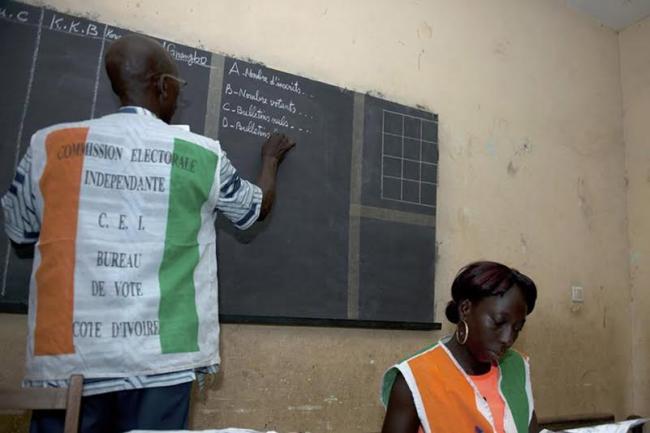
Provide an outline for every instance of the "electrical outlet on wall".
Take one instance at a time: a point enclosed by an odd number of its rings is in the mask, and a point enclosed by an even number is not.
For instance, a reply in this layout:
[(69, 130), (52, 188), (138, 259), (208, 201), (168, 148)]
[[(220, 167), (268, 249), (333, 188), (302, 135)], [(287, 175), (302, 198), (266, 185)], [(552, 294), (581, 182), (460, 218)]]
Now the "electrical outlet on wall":
[(571, 289), (571, 299), (572, 303), (583, 303), (584, 301), (583, 287), (579, 286), (572, 286)]

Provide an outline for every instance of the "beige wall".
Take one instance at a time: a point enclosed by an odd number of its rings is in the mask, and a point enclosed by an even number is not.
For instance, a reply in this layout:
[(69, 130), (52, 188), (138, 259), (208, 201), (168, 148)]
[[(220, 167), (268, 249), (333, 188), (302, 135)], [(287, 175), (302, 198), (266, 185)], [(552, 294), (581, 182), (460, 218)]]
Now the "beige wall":
[[(438, 229), (439, 257), (436, 276), (437, 318), (444, 322), (443, 312), (452, 278), (460, 266), (477, 258), (501, 259), (535, 278), (540, 290), (538, 305), (517, 345), (531, 356), (537, 409), (540, 416), (613, 411), (620, 417), (632, 409), (629, 391), (632, 368), (629, 314), (630, 286), (627, 235), (625, 169), (618, 35), (567, 8), (562, 0), (350, 1), (208, 1), (48, 0), (50, 7), (214, 51), (260, 61), (271, 67), (361, 91), (376, 91), (397, 102), (425, 106), (440, 114), (440, 149)], [(248, 326), (223, 326), (223, 370), (217, 380), (194, 401), (193, 428), (240, 426), (283, 431), (338, 432), (378, 432), (384, 413), (377, 400), (381, 373), (393, 362), (440, 337), (443, 333)], [(11, 339), (12, 350), (1, 353), (2, 375), (18, 375), (22, 367), (24, 318), (0, 315), (0, 341)], [(570, 288), (574, 283), (585, 287), (585, 304), (571, 309)]]
[(629, 27), (619, 35), (623, 97), (626, 162), (628, 185), (627, 193), (628, 203), (628, 228), (630, 248), (630, 265), (632, 296), (632, 318), (634, 326), (633, 356), (634, 366), (634, 411), (650, 414), (650, 292), (648, 288), (650, 279), (650, 124), (650, 53), (649, 49), (650, 35), (650, 17), (640, 23)]

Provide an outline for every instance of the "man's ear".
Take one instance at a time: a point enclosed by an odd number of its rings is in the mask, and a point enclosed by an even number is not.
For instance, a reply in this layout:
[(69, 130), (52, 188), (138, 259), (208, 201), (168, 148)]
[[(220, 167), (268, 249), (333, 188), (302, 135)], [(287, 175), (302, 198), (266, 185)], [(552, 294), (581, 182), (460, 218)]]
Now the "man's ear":
[(459, 304), (459, 315), (461, 320), (466, 320), (467, 316), (469, 316), (471, 312), (472, 306), (472, 304), (470, 300), (466, 299)]
[(156, 82), (157, 88), (157, 90), (159, 94), (161, 101), (167, 98), (169, 90), (169, 85), (165, 79), (164, 77), (159, 77), (157, 83)]

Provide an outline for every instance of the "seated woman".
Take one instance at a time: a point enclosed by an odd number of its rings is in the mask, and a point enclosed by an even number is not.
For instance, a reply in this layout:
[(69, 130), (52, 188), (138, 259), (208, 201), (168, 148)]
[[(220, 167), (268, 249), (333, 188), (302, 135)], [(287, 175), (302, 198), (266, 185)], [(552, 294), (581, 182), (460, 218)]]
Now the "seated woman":
[(533, 405), (528, 361), (526, 357), (511, 348), (536, 302), (537, 292), (534, 282), (528, 277), (500, 263), (483, 261), (470, 264), (459, 272), (452, 285), (452, 298), (445, 311), (447, 318), (457, 326), (454, 336), (446, 338), (389, 369), (383, 378), (382, 401), (387, 407), (382, 433), (416, 433), (420, 428), (426, 433), (535, 433), (539, 431)]

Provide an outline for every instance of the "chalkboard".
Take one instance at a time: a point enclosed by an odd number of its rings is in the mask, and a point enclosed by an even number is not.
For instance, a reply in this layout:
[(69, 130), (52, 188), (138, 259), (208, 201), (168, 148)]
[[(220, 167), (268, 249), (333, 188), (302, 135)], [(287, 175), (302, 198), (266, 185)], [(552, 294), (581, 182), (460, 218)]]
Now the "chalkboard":
[[(218, 253), (221, 317), (223, 322), (266, 323), (430, 329), (439, 327), (434, 321), (435, 226), (437, 171), (437, 116), (429, 111), (405, 106), (241, 60), (167, 41), (159, 40), (179, 65), (180, 75), (188, 81), (172, 123), (189, 124), (192, 131), (219, 139), (228, 156), (243, 177), (254, 181), (259, 167), (260, 145), (272, 131), (288, 133), (298, 144), (282, 164), (278, 181), (278, 198), (270, 218), (241, 233), (218, 217)], [(119, 105), (104, 71), (103, 56), (108, 44), (129, 31), (104, 24), (13, 1), (0, 6), (0, 62), (0, 79), (6, 84), (6, 98), (0, 106), (0, 187), (5, 191), (34, 130), (56, 123), (97, 117), (116, 111)], [(18, 259), (9, 247), (8, 239), (3, 234), (0, 238), (0, 311), (25, 312), (31, 261)]]

